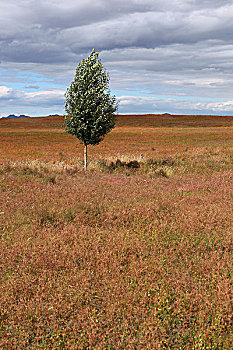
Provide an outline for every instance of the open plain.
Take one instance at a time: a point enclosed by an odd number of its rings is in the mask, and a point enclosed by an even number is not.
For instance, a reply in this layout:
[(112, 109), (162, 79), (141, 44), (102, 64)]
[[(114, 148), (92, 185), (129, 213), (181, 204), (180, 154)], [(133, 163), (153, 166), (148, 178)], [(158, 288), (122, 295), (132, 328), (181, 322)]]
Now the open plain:
[(63, 117), (0, 119), (0, 254), (1, 280), (0, 319), (0, 349), (188, 349), (232, 349), (232, 275), (233, 179), (233, 117), (150, 115), (139, 116), (119, 116), (116, 128), (97, 146), (88, 148), (89, 167), (87, 172), (83, 172), (83, 147), (77, 139), (63, 132)]

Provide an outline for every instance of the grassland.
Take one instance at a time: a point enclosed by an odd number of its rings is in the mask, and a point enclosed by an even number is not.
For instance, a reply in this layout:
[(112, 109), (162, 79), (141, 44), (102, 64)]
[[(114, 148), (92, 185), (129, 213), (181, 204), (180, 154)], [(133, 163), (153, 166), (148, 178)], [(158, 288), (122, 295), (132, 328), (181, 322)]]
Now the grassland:
[(119, 116), (117, 126), (98, 147), (89, 147), (89, 171), (85, 174), (82, 169), (83, 146), (73, 137), (65, 134), (60, 117), (0, 120), (0, 254), (1, 280), (0, 349), (201, 349), (232, 349), (232, 286), (233, 138), (233, 117), (163, 116), (141, 116)]

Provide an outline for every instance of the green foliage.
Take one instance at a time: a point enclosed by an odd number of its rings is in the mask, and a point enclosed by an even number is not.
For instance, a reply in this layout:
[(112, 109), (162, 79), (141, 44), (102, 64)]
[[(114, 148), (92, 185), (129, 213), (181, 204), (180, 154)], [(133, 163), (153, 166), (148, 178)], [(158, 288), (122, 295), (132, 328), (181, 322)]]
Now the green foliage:
[(75, 136), (86, 145), (95, 145), (100, 143), (104, 136), (106, 134), (114, 127), (116, 122), (114, 114), (118, 108), (118, 104), (115, 96), (110, 96), (109, 83), (109, 77), (98, 57), (100, 54), (93, 49), (90, 56), (80, 62), (76, 70), (75, 77), (65, 95), (66, 99), (65, 105), (65, 109), (68, 116), (65, 117), (66, 132)]

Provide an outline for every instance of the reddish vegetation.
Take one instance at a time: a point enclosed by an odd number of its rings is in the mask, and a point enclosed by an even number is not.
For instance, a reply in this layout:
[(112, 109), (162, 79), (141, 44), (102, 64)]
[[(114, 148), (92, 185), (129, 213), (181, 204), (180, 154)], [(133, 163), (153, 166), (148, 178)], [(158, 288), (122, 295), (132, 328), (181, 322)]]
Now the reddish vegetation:
[[(170, 127), (182, 127), (180, 128), (189, 127), (226, 127), (233, 126), (233, 116), (215, 116), (205, 115), (201, 116), (189, 115), (174, 115), (148, 114), (143, 115), (117, 115), (117, 127), (128, 127), (126, 126), (134, 127)], [(61, 128), (63, 124), (63, 116), (50, 116), (49, 117), (27, 118), (0, 119), (0, 124), (1, 128), (7, 128), (28, 129), (32, 128), (43, 129), (48, 129)]]
[[(60, 129), (61, 119), (53, 117), (40, 121), (33, 118), (30, 125), (5, 120), (0, 133), (1, 142), (0, 187), (1, 290), (0, 349), (7, 349), (211, 349), (230, 349), (232, 345), (232, 233), (233, 192), (232, 151), (233, 140), (232, 129), (223, 127), (210, 128), (204, 127), (172, 129), (130, 126), (132, 118), (122, 117), (118, 124), (125, 122), (106, 137), (102, 144), (90, 150), (91, 161), (89, 173), (83, 174), (81, 161), (77, 159), (82, 150), (77, 141)], [(137, 168), (127, 166), (131, 160), (136, 160), (141, 167)]]
[(131, 126), (154, 127), (179, 127), (183, 128), (190, 127), (225, 127), (233, 125), (233, 116), (213, 116), (205, 115), (201, 116), (189, 115), (172, 115), (168, 114), (162, 115), (146, 114), (144, 115), (120, 115), (118, 119), (118, 126)]
[[(232, 135), (233, 117), (218, 117), (172, 116), (140, 115), (138, 116), (118, 116), (118, 120), (117, 127), (105, 137), (103, 142), (99, 145), (94, 147), (89, 147), (89, 155), (95, 159), (100, 158), (119, 157), (123, 155), (130, 155), (138, 156), (142, 155), (145, 157), (171, 156), (182, 153), (188, 148), (190, 151), (199, 147), (212, 147), (213, 141), (215, 146), (228, 146), (230, 141), (232, 145)], [(83, 153), (83, 145), (75, 138), (65, 133), (63, 127), (63, 117), (47, 117), (45, 118), (30, 118), (8, 119), (0, 120), (0, 161), (8, 160), (27, 159), (38, 159), (51, 161), (64, 159), (68, 162), (72, 161), (72, 158), (82, 157)], [(177, 127), (169, 127), (171, 118)], [(191, 123), (192, 127), (187, 128)]]

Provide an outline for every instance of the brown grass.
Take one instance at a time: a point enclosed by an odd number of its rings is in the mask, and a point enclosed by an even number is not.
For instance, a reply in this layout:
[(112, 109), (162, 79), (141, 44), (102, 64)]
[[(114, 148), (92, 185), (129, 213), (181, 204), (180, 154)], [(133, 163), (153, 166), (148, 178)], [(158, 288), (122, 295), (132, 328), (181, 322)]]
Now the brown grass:
[[(55, 117), (39, 121), (33, 118), (28, 125), (22, 121), (4, 120), (4, 126), (0, 131), (1, 148), (0, 179), (0, 235), (1, 243), (0, 256), (1, 280), (0, 349), (7, 349), (217, 349), (229, 350), (232, 346), (232, 264), (233, 160), (232, 129), (224, 127), (166, 128), (157, 128), (129, 125), (132, 118), (122, 117), (127, 125), (118, 126), (98, 147), (90, 148), (89, 170), (86, 175), (82, 169), (82, 147), (72, 136), (64, 134), (63, 130), (53, 125), (61, 119)], [(132, 161), (138, 162), (139, 167), (132, 167)]]

